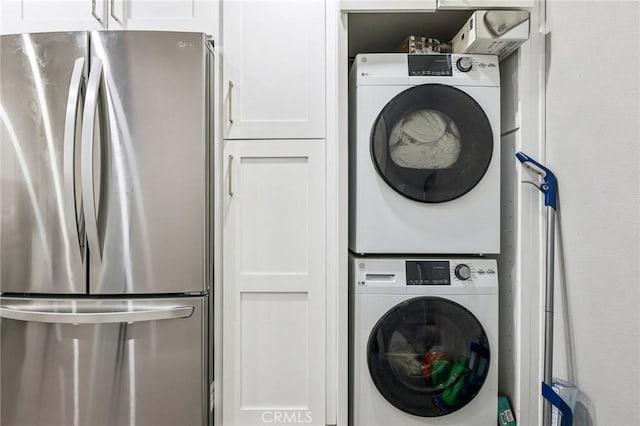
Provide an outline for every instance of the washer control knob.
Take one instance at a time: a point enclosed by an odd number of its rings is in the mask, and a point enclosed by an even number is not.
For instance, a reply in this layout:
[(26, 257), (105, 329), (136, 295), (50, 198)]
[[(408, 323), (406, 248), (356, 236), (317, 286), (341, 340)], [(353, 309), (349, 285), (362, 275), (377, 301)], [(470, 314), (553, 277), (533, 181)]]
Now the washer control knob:
[(473, 67), (472, 60), (470, 57), (460, 57), (456, 62), (456, 67), (462, 72), (469, 72), (472, 68)]
[(469, 266), (465, 264), (458, 264), (455, 268), (454, 272), (456, 277), (460, 280), (468, 280), (471, 276), (471, 270)]

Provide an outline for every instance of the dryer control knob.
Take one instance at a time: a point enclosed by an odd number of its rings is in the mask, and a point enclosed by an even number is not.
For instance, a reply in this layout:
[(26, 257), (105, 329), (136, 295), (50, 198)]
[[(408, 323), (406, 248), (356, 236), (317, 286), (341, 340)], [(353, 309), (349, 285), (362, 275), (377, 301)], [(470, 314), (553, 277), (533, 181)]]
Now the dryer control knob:
[(469, 266), (465, 264), (460, 264), (455, 267), (455, 268), (454, 272), (456, 277), (460, 280), (468, 280), (471, 276), (471, 270)]
[(456, 61), (456, 65), (458, 69), (462, 72), (469, 72), (472, 68), (473, 67), (472, 60), (470, 57), (461, 57)]

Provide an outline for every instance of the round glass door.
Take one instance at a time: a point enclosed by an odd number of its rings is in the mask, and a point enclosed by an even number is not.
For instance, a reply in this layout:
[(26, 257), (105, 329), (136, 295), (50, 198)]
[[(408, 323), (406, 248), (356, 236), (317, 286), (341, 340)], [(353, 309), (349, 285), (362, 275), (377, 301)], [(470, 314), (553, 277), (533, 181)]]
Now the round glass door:
[(489, 121), (484, 111), (474, 99), (459, 89), (449, 86), (437, 84), (426, 84), (409, 88), (398, 95), (387, 104), (375, 121), (371, 137), (371, 152), (373, 161), (379, 174), (391, 188), (402, 195), (413, 200), (426, 203), (438, 203), (453, 200), (467, 193), (479, 183), (488, 168), (493, 152), (493, 135)]
[(428, 417), (442, 416), (458, 410), (467, 404), (478, 394), (486, 379), (490, 363), (490, 350), (487, 336), (481, 324), (467, 309), (449, 300), (435, 297), (418, 297), (397, 305), (386, 313), (375, 326), (368, 340), (367, 357), (369, 371), (375, 385), (382, 396), (398, 409), (417, 416)]

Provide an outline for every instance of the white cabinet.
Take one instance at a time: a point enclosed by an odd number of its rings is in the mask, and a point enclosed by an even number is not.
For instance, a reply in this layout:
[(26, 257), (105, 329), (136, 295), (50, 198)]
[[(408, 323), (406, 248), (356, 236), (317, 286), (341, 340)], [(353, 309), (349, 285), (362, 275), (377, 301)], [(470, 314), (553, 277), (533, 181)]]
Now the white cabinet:
[(254, 1), (230, 0), (223, 2), (222, 32), (224, 123), (224, 138), (229, 139), (296, 139), (325, 138), (325, 5), (323, 0), (298, 0)]
[(437, 10), (460, 9), (466, 10), (491, 9), (532, 9), (534, 6), (534, 0), (341, 0), (340, 7), (343, 12), (406, 12), (410, 11), (421, 12), (432, 12)]
[(203, 32), (213, 34), (215, 28), (214, 24), (216, 1), (212, 0), (111, 0), (109, 7), (109, 29), (147, 30)]
[(223, 384), (223, 424), (236, 426), (285, 423), (325, 425), (326, 339), (326, 268), (325, 140), (235, 140), (225, 142), (224, 153), (222, 222), (223, 226)]
[(341, 9), (344, 11), (362, 12), (393, 11), (404, 12), (415, 11), (426, 12), (435, 11), (437, 6), (437, 0), (341, 0)]
[(57, 31), (75, 31), (103, 29), (106, 24), (106, 12), (107, 0), (60, 0), (56, 1), (48, 0), (0, 0), (0, 32), (4, 34)]
[(215, 0), (0, 0), (0, 30), (3, 34), (37, 32), (97, 30), (117, 30), (121, 29), (136, 30), (157, 30), (203, 32), (213, 35), (217, 15), (215, 11), (217, 4)]
[(438, 9), (466, 9), (471, 10), (475, 9), (479, 10), (486, 9), (532, 9), (534, 6), (534, 0), (438, 0)]

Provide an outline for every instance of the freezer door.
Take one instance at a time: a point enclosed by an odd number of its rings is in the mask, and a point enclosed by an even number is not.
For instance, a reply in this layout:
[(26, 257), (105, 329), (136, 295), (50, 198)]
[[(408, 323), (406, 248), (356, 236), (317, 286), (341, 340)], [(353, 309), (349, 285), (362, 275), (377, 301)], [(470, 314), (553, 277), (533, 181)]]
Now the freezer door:
[(0, 293), (86, 293), (86, 273), (83, 264), (83, 235), (80, 211), (81, 202), (79, 179), (79, 137), (82, 90), (88, 56), (88, 33), (82, 32), (6, 35), (0, 38)]
[[(181, 293), (206, 291), (206, 250), (208, 226), (207, 209), (208, 148), (206, 107), (207, 91), (206, 42), (204, 34), (192, 33), (143, 32), (107, 32), (91, 32), (91, 68), (87, 86), (82, 143), (82, 173), (84, 198), (93, 200), (95, 204), (85, 203), (85, 216), (90, 257), (90, 294)], [(107, 116), (101, 123), (104, 138), (94, 137), (93, 122), (101, 106)], [(96, 157), (101, 171), (97, 172)]]
[(74, 300), (0, 299), (0, 331), (2, 335), (0, 377), (0, 422), (3, 426), (124, 425), (148, 426), (206, 425), (206, 326), (207, 310), (206, 297), (171, 299), (101, 300)]

